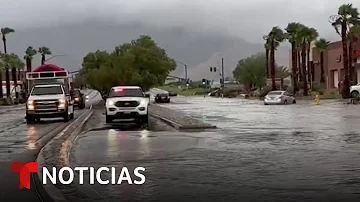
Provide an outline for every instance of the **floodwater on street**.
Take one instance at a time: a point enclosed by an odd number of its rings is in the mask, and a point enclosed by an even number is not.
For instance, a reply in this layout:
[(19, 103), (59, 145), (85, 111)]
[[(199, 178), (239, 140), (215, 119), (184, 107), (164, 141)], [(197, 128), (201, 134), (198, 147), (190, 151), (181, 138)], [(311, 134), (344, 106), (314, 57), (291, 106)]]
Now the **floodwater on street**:
[[(62, 118), (46, 119), (42, 119), (40, 123), (32, 124), (27, 126), (25, 119), (25, 110), (26, 110), (24, 105), (14, 106), (12, 109), (8, 107), (3, 107), (3, 109), (0, 109), (0, 162), (9, 161), (14, 155), (14, 154), (26, 152), (28, 150), (35, 150), (41, 148), (40, 140), (55, 128), (60, 125), (64, 123)], [(97, 91), (90, 91), (89, 93), (85, 92), (85, 93), (89, 94), (90, 101), (88, 101), (92, 103), (97, 101), (101, 98)], [(76, 119), (84, 110), (79, 110), (76, 108), (74, 113)]]
[[(347, 105), (337, 101), (323, 101), (318, 107), (312, 101), (298, 101), (298, 104), (283, 106), (265, 106), (261, 101), (251, 100), (211, 98), (173, 98), (173, 103), (162, 105), (184, 111), (207, 122), (217, 125), (221, 129), (205, 132), (159, 132), (143, 130), (128, 131), (108, 130), (92, 131), (80, 137), (72, 152), (72, 166), (116, 167), (119, 174), (122, 167), (126, 166), (131, 170), (138, 166), (145, 167), (146, 182), (142, 185), (129, 185), (125, 183), (120, 185), (76, 185), (82, 194), (67, 194), (69, 201), (229, 201), (305, 202), (310, 201), (360, 201), (360, 175), (356, 172), (360, 170), (360, 123), (359, 105)], [(103, 173), (102, 179), (111, 179), (109, 174)]]

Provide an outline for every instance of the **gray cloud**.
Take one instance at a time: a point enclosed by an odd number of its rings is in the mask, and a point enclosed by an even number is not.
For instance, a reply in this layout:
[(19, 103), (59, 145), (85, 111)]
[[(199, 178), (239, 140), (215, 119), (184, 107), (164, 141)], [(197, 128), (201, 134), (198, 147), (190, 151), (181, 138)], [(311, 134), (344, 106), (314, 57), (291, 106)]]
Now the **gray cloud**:
[[(62, 23), (80, 22), (86, 20), (93, 19), (97, 19), (117, 21), (120, 23), (127, 23), (135, 21), (157, 26), (176, 27), (183, 27), (195, 31), (215, 31), (242, 37), (250, 41), (258, 42), (262, 40), (262, 36), (274, 26), (279, 26), (283, 29), (288, 22), (298, 21), (313, 27), (317, 28), (321, 35), (330, 39), (338, 39), (333, 29), (328, 22), (328, 18), (331, 14), (335, 14), (339, 5), (344, 4), (343, 0), (253, 0), (249, 1), (229, 0), (100, 0), (1, 0), (0, 17), (3, 26), (13, 27), (17, 29), (32, 27), (52, 26)], [(354, 5), (360, 7), (360, 3), (356, 2)]]

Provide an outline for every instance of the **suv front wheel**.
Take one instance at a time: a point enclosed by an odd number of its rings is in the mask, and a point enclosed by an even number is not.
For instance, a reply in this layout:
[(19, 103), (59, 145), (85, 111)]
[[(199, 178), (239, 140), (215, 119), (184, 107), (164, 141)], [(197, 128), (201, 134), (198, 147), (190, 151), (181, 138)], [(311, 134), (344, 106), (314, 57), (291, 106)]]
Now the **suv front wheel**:
[(70, 119), (70, 117), (67, 111), (63, 114), (63, 116), (64, 122), (68, 122)]

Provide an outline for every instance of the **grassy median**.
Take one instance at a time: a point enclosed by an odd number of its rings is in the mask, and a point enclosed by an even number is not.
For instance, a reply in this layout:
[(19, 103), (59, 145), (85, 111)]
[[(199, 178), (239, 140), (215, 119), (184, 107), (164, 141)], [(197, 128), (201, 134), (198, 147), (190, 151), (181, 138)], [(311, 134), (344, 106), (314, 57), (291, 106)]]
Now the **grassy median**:
[(186, 86), (180, 86), (180, 89), (178, 86), (172, 85), (163, 85), (165, 86), (161, 86), (157, 88), (162, 89), (166, 91), (177, 93), (178, 95), (189, 96), (196, 96), (203, 95), (207, 93), (207, 90), (204, 88), (197, 88), (189, 87), (187, 90)]

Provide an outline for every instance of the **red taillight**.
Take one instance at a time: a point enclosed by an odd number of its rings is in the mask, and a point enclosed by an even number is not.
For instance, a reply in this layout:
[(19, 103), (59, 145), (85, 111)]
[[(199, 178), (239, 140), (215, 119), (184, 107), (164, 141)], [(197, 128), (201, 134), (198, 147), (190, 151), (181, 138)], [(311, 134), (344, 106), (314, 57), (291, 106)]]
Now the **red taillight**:
[(75, 98), (75, 101), (79, 101), (79, 98)]
[(64, 70), (63, 72), (56, 72), (55, 75), (56, 77), (60, 77), (67, 76), (67, 74)]
[(114, 91), (117, 92), (122, 92), (124, 90), (121, 88), (115, 88)]

